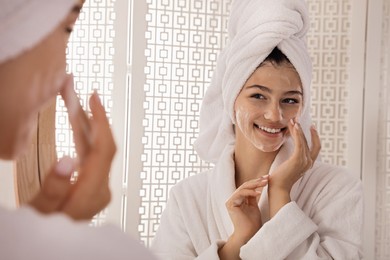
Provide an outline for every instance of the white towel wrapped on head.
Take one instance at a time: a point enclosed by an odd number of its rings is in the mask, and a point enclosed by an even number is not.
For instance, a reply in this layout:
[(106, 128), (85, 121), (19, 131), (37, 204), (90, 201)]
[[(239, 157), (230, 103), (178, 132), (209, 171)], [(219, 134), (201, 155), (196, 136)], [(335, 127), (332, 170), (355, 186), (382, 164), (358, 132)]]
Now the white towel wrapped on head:
[(62, 22), (75, 4), (77, 4), (78, 0), (0, 0), (0, 63), (7, 61), (32, 48), (41, 41), (57, 26)]
[[(312, 66), (306, 43), (306, 35), (309, 25), (307, 6), (304, 0), (235, 0), (232, 4), (228, 27), (228, 43), (219, 55), (216, 68), (210, 85), (207, 90), (202, 104), (200, 116), (200, 133), (194, 145), (197, 152), (202, 159), (215, 164), (227, 144), (236, 142), (233, 130), (234, 118), (234, 104), (237, 96), (247, 80), (255, 70), (277, 46), (284, 53), (298, 72), (302, 83), (304, 100), (302, 113), (299, 119), (310, 146), (310, 133), (309, 129), (311, 124), (310, 111), (310, 89)], [(274, 166), (287, 159), (294, 147), (290, 137), (287, 142), (283, 145), (275, 161)]]

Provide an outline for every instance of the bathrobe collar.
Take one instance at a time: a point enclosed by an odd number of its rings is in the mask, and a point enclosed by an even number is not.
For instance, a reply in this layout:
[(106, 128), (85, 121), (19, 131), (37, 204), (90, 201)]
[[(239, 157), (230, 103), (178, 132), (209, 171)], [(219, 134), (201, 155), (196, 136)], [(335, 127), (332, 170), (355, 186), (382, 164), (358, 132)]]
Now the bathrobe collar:
[[(228, 238), (233, 233), (234, 228), (227, 210), (225, 204), (232, 194), (236, 189), (235, 184), (234, 146), (234, 142), (226, 146), (226, 147), (221, 155), (220, 159), (214, 168), (212, 174), (209, 174), (209, 181), (208, 187), (209, 191), (208, 202), (210, 206), (211, 213), (215, 219), (221, 237)], [(269, 220), (269, 208), (267, 186), (263, 190), (258, 204), (260, 209), (263, 225)], [(284, 152), (279, 152), (271, 166), (269, 174), (272, 175), (273, 170), (288, 158), (284, 158), (286, 154), (291, 154)], [(306, 178), (302, 178), (296, 182), (293, 187), (290, 194), (292, 200), (295, 200), (299, 190)], [(280, 149), (290, 149), (291, 145), (285, 145)]]

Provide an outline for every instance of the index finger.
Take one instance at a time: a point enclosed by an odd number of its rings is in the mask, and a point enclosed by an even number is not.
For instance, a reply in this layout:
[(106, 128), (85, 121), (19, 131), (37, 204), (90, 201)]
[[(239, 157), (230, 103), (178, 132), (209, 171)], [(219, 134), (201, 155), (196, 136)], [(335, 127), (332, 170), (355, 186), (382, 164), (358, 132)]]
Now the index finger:
[(295, 149), (293, 150), (300, 154), (303, 152), (305, 153), (310, 150), (309, 149), (308, 145), (307, 140), (300, 125), (296, 120), (292, 119), (291, 119), (288, 125), (289, 130), (294, 142)]
[(83, 109), (75, 92), (73, 86), (73, 76), (69, 75), (66, 81), (65, 85), (60, 92), (68, 111), (69, 120), (72, 127), (75, 141), (76, 151), (81, 162), (85, 156), (88, 152), (90, 148), (92, 143), (91, 136), (91, 126), (88, 117)]

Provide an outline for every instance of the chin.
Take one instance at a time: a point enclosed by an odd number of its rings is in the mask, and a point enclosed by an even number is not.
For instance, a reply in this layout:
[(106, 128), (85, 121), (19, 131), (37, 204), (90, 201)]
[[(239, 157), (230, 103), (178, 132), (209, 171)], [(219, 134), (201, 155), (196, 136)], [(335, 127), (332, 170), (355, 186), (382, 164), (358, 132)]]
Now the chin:
[(9, 160), (17, 159), (25, 154), (30, 143), (31, 145), (31, 137), (30, 139), (26, 139), (22, 140), (20, 139), (15, 143), (9, 145), (8, 149), (5, 150), (7, 151), (2, 151), (2, 154), (0, 155), (2, 159)]
[(0, 150), (0, 159), (5, 160), (12, 160), (16, 159), (21, 156), (26, 149), (26, 148), (24, 145), (23, 147), (18, 144), (12, 143), (8, 144), (7, 144), (2, 147), (2, 150)]
[(35, 128), (36, 124), (26, 124), (22, 126), (22, 127), (18, 132), (14, 132), (13, 136), (8, 139), (10, 140), (14, 140), (9, 143), (8, 142), (8, 147), (4, 153), (5, 159), (16, 159), (19, 157), (24, 155), (27, 151), (27, 150), (33, 142), (33, 136), (35, 132)]
[(257, 149), (258, 149), (263, 152), (268, 153), (275, 152), (279, 150), (281, 146), (282, 145), (275, 147), (258, 147), (257, 145)]
[(284, 140), (278, 144), (269, 145), (263, 144), (254, 144), (257, 149), (263, 152), (269, 153), (278, 151), (282, 146), (284, 144)]

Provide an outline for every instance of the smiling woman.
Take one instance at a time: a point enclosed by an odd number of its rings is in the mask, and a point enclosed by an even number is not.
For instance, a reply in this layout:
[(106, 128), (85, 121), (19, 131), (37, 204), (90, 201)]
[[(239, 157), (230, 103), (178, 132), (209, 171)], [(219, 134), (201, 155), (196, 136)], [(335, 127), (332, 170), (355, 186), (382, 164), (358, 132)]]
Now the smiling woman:
[[(91, 117), (87, 117), (74, 91), (73, 76), (66, 74), (66, 48), (69, 35), (82, 7), (82, 2), (73, 0), (37, 0), (33, 1), (21, 0), (0, 0), (0, 95), (0, 159), (14, 159), (21, 155), (29, 143), (38, 113), (43, 108), (60, 93), (65, 102), (74, 134), (77, 158), (64, 157), (52, 165), (41, 189), (28, 204), (17, 210), (7, 210), (0, 206), (0, 259), (106, 259), (128, 259), (132, 257), (140, 259), (153, 259), (152, 255), (136, 242), (126, 236), (117, 228), (110, 226), (99, 228), (91, 228), (85, 220), (89, 220), (106, 206), (110, 200), (110, 192), (108, 182), (111, 164), (116, 151), (115, 144), (105, 110), (96, 92), (90, 98)], [(71, 183), (70, 177), (76, 169), (80, 175), (75, 183)]]
[(202, 159), (216, 164), (211, 170), (183, 180), (173, 188), (152, 246), (153, 250), (164, 259), (306, 259), (360, 259), (362, 255), (361, 231), (363, 218), (361, 182), (343, 168), (320, 162), (317, 158), (321, 148), (319, 136), (315, 128), (311, 126), (310, 103), (312, 66), (305, 41), (309, 23), (305, 1), (262, 0), (244, 1), (235, 0), (232, 4), (228, 28), (229, 42), (220, 54), (213, 78), (203, 100), (200, 116), (200, 131), (194, 147)]

